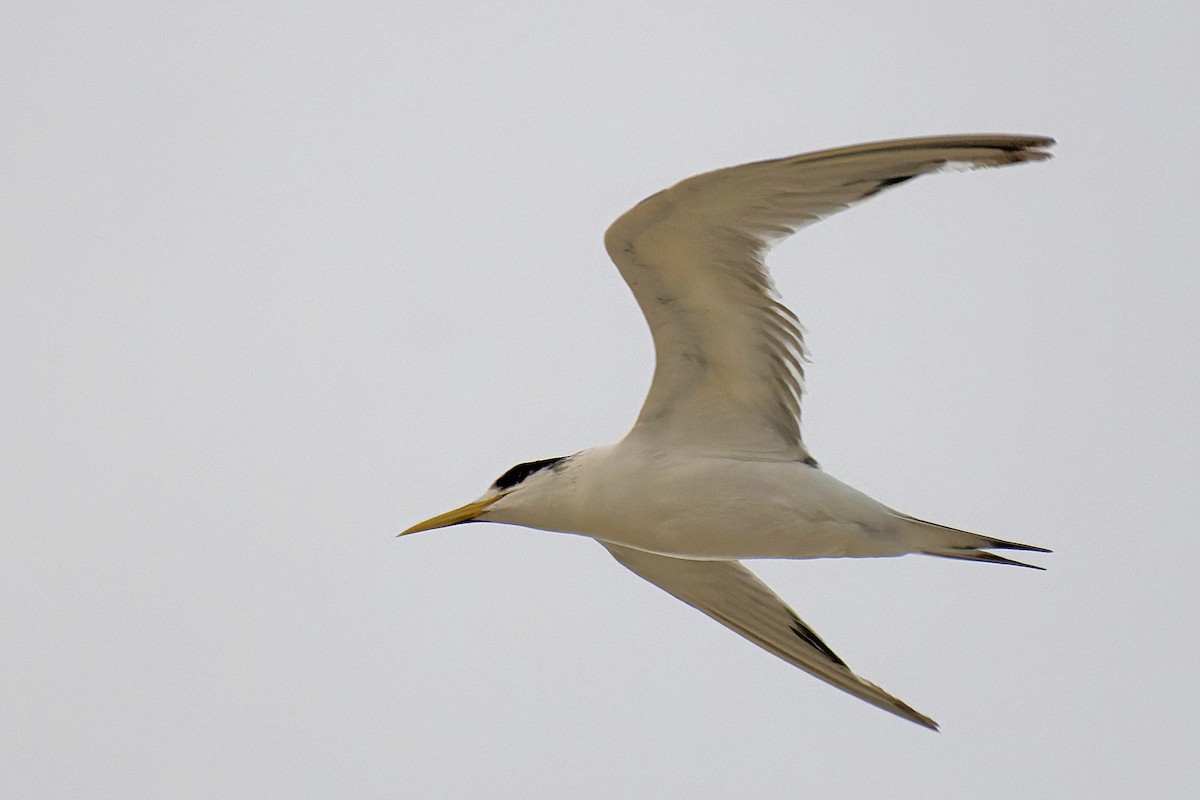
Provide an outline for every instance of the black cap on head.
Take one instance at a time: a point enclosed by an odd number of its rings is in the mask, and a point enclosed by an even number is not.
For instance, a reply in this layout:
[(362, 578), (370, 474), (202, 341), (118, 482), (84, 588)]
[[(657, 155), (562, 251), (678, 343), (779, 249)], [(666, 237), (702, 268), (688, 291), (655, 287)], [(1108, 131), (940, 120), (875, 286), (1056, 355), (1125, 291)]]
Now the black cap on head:
[(553, 466), (565, 460), (568, 457), (564, 456), (522, 463), (511, 468), (494, 481), (493, 488), (501, 490), (508, 489), (519, 484), (534, 473)]

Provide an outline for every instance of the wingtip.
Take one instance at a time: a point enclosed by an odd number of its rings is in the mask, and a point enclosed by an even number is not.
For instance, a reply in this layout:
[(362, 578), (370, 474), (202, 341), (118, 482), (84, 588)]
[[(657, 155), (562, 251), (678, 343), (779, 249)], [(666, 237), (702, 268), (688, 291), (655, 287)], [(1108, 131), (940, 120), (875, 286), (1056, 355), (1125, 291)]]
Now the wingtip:
[(936, 721), (906, 706), (908, 713), (903, 716), (918, 725), (934, 732), (940, 732), (940, 726)]
[(1038, 148), (1051, 147), (1057, 144), (1057, 140), (1052, 137), (1043, 135), (1025, 135), (1025, 148)]
[(939, 731), (939, 725), (936, 721), (913, 708), (903, 701), (874, 684), (862, 678), (847, 668), (846, 672), (854, 678), (861, 687), (866, 687), (869, 691), (865, 693), (856, 692), (843, 685), (834, 685), (888, 712), (921, 726), (934, 731)]
[(1044, 149), (1056, 146), (1056, 140), (1050, 137), (1040, 136), (1030, 136), (1025, 138), (1019, 149), (1011, 151), (1014, 162), (1035, 162), (1048, 160), (1053, 158), (1053, 154)]
[(998, 167), (1015, 164), (1041, 162), (1052, 158), (1053, 154), (1044, 149), (1055, 145), (1056, 141), (1050, 137), (1029, 135), (977, 134), (954, 137), (932, 137), (924, 142), (926, 146), (941, 147), (960, 151), (962, 158), (951, 157), (946, 160), (940, 170), (951, 172)]
[(898, 699), (893, 698), (895, 702), (894, 708), (888, 709), (899, 716), (920, 726), (938, 733), (940, 729), (939, 723), (926, 715), (922, 714)]
[(1055, 139), (1045, 138), (1019, 151), (1021, 158), (1020, 160), (1034, 162), (1047, 160), (1053, 158), (1053, 153), (1041, 148), (1049, 148), (1056, 144)]

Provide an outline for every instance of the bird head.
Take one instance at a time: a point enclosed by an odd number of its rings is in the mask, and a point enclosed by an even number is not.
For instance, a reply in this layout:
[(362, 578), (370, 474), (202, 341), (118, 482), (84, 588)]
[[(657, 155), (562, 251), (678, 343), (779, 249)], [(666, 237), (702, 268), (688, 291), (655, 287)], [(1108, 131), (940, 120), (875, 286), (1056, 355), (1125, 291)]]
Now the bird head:
[(487, 516), (497, 510), (496, 504), (517, 493), (527, 486), (527, 482), (536, 483), (541, 476), (551, 474), (570, 457), (556, 457), (517, 464), (502, 474), (479, 499), (414, 525), (399, 534), (400, 536), (475, 521), (488, 521)]

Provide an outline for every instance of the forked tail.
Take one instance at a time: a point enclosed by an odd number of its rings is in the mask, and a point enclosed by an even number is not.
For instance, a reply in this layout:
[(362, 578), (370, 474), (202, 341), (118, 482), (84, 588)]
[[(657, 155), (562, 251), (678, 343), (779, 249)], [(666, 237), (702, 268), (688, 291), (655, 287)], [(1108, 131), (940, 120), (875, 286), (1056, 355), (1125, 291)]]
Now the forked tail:
[(1014, 560), (989, 551), (994, 549), (1015, 550), (1049, 553), (1048, 549), (985, 536), (918, 519), (907, 515), (896, 513), (896, 517), (913, 525), (914, 540), (919, 544), (914, 548), (916, 552), (945, 558), (1013, 565), (1042, 570), (1046, 568)]

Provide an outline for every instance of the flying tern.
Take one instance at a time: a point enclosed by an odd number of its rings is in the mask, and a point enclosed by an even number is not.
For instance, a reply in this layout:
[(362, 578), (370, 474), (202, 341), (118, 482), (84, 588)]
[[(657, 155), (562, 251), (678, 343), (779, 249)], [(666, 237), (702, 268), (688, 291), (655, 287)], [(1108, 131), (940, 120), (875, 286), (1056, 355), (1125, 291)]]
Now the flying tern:
[(735, 166), (691, 177), (640, 202), (610, 225), (605, 238), (606, 249), (632, 291), (651, 330), (656, 356), (654, 379), (633, 428), (621, 441), (565, 456), (524, 462), (504, 472), (479, 499), (408, 528), (402, 535), (469, 522), (497, 522), (593, 537), (623, 566), (791, 664), (873, 705), (934, 730), (937, 723), (851, 671), (842, 659), (740, 560), (770, 558), (882, 557), (918, 553), (957, 559), (1029, 566), (992, 552), (997, 549), (1050, 552), (1041, 548), (959, 530), (899, 513), (828, 475), (808, 451), (800, 432), (800, 404), (806, 356), (799, 320), (779, 300), (763, 258), (770, 246), (801, 228), (913, 178), (947, 169), (999, 166), (1044, 160), (1052, 138), (987, 134), (913, 138), (872, 143)]

